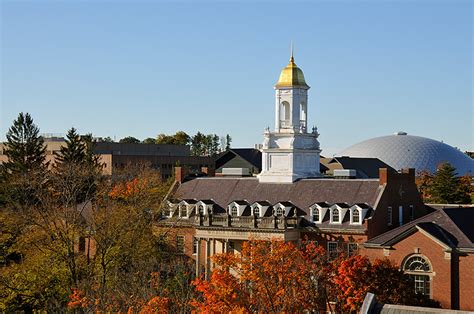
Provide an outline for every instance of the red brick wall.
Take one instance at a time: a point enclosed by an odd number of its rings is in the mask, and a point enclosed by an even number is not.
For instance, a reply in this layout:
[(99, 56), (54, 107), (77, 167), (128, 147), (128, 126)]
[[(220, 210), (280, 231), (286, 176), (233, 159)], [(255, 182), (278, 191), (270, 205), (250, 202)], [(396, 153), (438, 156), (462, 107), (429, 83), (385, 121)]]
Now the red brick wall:
[[(426, 214), (426, 209), (419, 194), (415, 181), (414, 173), (406, 171), (406, 173), (384, 173), (381, 168), (380, 178), (381, 183), (387, 182), (374, 214), (370, 220), (368, 220), (368, 237), (369, 239), (381, 234), (389, 230), (399, 226), (399, 206), (403, 206), (403, 220), (405, 224), (410, 221), (410, 205), (414, 205), (414, 219), (422, 216)], [(388, 226), (388, 206), (392, 207), (392, 225)]]
[(465, 310), (474, 311), (474, 254), (470, 254), (468, 255), (459, 257), (459, 303), (460, 309)]
[[(415, 232), (415, 233), (399, 242), (389, 251), (390, 255), (386, 257), (390, 259), (396, 265), (401, 267), (403, 262), (406, 257), (417, 252), (427, 258), (431, 264), (434, 275), (431, 282), (431, 297), (440, 302), (443, 308), (452, 308), (451, 295), (451, 260), (445, 258), (445, 249), (421, 232)], [(384, 258), (384, 249), (376, 249), (362, 248), (360, 252), (372, 259), (379, 258)], [(460, 277), (463, 276), (461, 272)]]

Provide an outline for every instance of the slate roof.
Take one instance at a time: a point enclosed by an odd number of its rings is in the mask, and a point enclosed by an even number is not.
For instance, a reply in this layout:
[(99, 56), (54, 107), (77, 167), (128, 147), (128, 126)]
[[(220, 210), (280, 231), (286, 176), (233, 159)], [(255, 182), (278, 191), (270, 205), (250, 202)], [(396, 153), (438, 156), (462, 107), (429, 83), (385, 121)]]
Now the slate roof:
[(329, 163), (333, 163), (337, 162), (341, 165), (343, 169), (355, 169), (357, 172), (357, 178), (379, 178), (379, 168), (387, 168), (390, 170), (394, 170), (394, 169), (379, 159), (377, 158), (366, 158), (342, 156), (343, 157), (336, 157), (332, 159)]
[(371, 239), (364, 244), (373, 248), (375, 246), (388, 246), (398, 242), (398, 240), (414, 232), (419, 228), (423, 230), (446, 245), (452, 248), (459, 248), (474, 249), (474, 207), (458, 207), (454, 208), (444, 208), (438, 209), (426, 215), (404, 225), (389, 231)]
[(216, 169), (221, 167), (235, 156), (239, 156), (251, 164), (258, 169), (261, 170), (262, 162), (262, 153), (258, 149), (248, 148), (234, 148), (236, 149), (231, 149), (221, 154), (216, 160)]
[(258, 179), (254, 178), (226, 178), (212, 177), (210, 178), (198, 178), (182, 183), (177, 190), (175, 194), (175, 198), (182, 199), (213, 199), (215, 203), (224, 208), (233, 201), (240, 200), (244, 200), (251, 204), (257, 201), (267, 201), (272, 204), (285, 201), (291, 202), (300, 209), (304, 210), (309, 214), (309, 207), (318, 202), (327, 202), (331, 204), (347, 202), (350, 205), (358, 203), (366, 203), (374, 208), (378, 196), (382, 189), (378, 180), (372, 179), (305, 179), (297, 181), (291, 184), (259, 183)]

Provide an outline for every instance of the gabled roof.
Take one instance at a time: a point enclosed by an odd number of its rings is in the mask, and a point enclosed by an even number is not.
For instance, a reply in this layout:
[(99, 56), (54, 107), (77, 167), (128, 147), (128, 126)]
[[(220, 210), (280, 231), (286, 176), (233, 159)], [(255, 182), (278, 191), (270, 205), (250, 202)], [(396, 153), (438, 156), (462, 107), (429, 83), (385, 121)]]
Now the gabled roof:
[(368, 247), (378, 247), (391, 246), (397, 243), (403, 239), (418, 231), (426, 233), (442, 244), (448, 247), (474, 250), (474, 242), (473, 244), (474, 231), (472, 226), (474, 219), (474, 207), (464, 208), (459, 207), (457, 208), (444, 208), (438, 209), (426, 215), (404, 225), (389, 231), (371, 239), (364, 244)]
[(357, 172), (357, 178), (379, 178), (379, 168), (387, 168), (394, 171), (394, 169), (382, 161), (377, 158), (369, 158), (353, 157), (344, 156), (340, 157), (335, 157), (328, 163), (339, 163), (343, 169), (355, 169)]
[(230, 160), (236, 156), (238, 156), (242, 158), (251, 164), (260, 171), (262, 163), (262, 156), (261, 152), (257, 149), (249, 148), (233, 148), (235, 149), (230, 149), (224, 152), (219, 156), (217, 157), (216, 162), (216, 169), (221, 167)]
[(340, 179), (303, 179), (290, 184), (266, 183), (261, 183), (255, 178), (226, 178), (213, 177), (209, 178), (197, 178), (181, 184), (175, 193), (182, 198), (207, 199), (213, 199), (215, 203), (224, 208), (233, 201), (240, 200), (247, 200), (247, 204), (262, 200), (266, 200), (272, 204), (284, 201), (291, 201), (295, 206), (309, 213), (309, 207), (318, 202), (326, 202), (333, 204), (337, 202), (350, 204), (361, 203), (367, 203), (369, 206), (374, 207), (377, 199), (383, 189), (379, 184), (379, 180), (367, 179), (354, 179), (348, 180)]
[(202, 200), (198, 200), (201, 202), (207, 205), (211, 205), (214, 204), (214, 201), (209, 199), (206, 199)]
[(252, 205), (257, 204), (261, 206), (272, 206), (272, 204), (267, 201), (257, 201), (253, 203), (252, 204)]
[(231, 201), (227, 204), (235, 203), (239, 205), (249, 205), (249, 203), (247, 201), (243, 200), (233, 200)]

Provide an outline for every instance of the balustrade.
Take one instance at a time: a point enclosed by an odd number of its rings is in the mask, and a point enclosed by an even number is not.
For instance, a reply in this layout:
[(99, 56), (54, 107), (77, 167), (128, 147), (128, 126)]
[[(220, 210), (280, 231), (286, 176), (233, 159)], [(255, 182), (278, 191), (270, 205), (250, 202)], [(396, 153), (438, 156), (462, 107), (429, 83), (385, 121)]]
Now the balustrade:
[(206, 216), (200, 215), (196, 217), (196, 224), (200, 226), (232, 227), (235, 228), (249, 228), (272, 229), (278, 229), (297, 228), (302, 217), (283, 217), (275, 216), (267, 217), (245, 216), (216, 215), (210, 216)]

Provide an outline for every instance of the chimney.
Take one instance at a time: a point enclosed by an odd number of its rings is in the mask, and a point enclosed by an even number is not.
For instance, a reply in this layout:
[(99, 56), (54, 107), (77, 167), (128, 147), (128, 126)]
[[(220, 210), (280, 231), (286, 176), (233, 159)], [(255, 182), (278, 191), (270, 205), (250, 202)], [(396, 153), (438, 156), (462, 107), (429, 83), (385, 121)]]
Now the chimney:
[(379, 184), (382, 185), (387, 184), (387, 183), (389, 179), (389, 173), (387, 168), (379, 168)]
[(188, 168), (179, 166), (175, 167), (175, 181), (181, 183), (182, 183), (185, 178), (188, 174), (189, 173)]
[(215, 175), (215, 169), (211, 167), (201, 167), (201, 172), (206, 174), (209, 177), (214, 177)]

